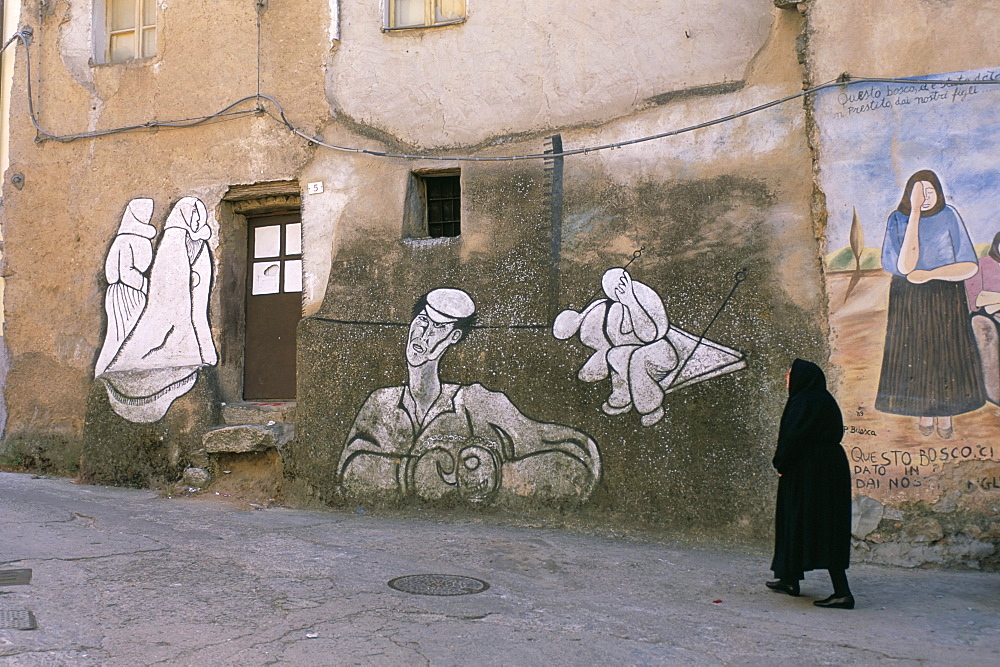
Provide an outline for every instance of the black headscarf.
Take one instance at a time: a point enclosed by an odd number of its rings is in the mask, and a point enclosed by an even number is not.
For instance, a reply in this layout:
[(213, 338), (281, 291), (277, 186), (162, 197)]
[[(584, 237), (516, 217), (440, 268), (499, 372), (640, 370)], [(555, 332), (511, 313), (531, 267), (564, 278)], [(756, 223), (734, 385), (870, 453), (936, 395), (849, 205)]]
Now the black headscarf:
[(839, 445), (843, 434), (843, 423), (840, 408), (827, 389), (825, 375), (818, 365), (797, 358), (792, 365), (789, 381), (789, 396), (780, 423), (777, 448), (773, 461), (774, 467), (782, 474), (793, 470), (803, 460), (827, 448)]

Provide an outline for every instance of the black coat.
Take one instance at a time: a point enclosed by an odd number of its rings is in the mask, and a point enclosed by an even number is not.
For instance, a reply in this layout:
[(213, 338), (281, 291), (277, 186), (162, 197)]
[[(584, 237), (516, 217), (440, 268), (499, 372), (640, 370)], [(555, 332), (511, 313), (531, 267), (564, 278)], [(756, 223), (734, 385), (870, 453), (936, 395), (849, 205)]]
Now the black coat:
[(843, 424), (840, 408), (826, 388), (826, 380), (822, 370), (810, 362), (797, 359), (792, 365), (788, 400), (782, 416), (773, 464), (780, 474), (776, 508), (774, 557), (770, 567), (778, 578), (801, 579), (803, 572), (816, 569), (845, 569), (849, 566), (851, 513), (851, 478), (848, 460), (841, 444)]

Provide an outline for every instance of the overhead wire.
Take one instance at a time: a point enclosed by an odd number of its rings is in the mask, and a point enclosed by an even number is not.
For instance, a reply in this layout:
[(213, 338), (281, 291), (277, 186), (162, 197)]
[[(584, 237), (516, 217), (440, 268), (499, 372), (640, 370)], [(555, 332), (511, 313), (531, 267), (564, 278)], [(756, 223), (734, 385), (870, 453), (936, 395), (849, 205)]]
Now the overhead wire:
[[(39, 134), (47, 139), (63, 143), (142, 130), (161, 128), (188, 128), (219, 120), (229, 120), (249, 115), (265, 114), (286, 127), (290, 132), (311, 143), (331, 150), (391, 159), (473, 162), (505, 162), (531, 160), (542, 160), (586, 154), (640, 144), (683, 134), (725, 123), (773, 108), (827, 89), (867, 83), (890, 83), (951, 86), (956, 85), (981, 85), (1000, 84), (1000, 79), (972, 80), (963, 78), (951, 79), (856, 77), (846, 73), (833, 80), (806, 88), (796, 93), (700, 123), (637, 138), (566, 150), (556, 153), (534, 153), (506, 156), (443, 155), (393, 152), (346, 146), (328, 143), (301, 130), (289, 121), (281, 104), (274, 97), (260, 92), (260, 77), (258, 61), (258, 93), (238, 99), (217, 112), (203, 116), (167, 121), (150, 121), (138, 124), (72, 134), (53, 134), (41, 128), (34, 106), (31, 77), (30, 39), (31, 33), (28, 27), (13, 34), (0, 50), (5, 50), (15, 39), (21, 42), (25, 50), (28, 110), (32, 123)], [(234, 111), (233, 109), (251, 100), (258, 102), (254, 108)], [(264, 107), (262, 102), (268, 102), (278, 114)]]
[(260, 108), (235, 111), (231, 110), (247, 101), (267, 96), (252, 95), (239, 99), (213, 114), (197, 117), (165, 121), (150, 121), (145, 123), (73, 134), (57, 135), (43, 129), (38, 120), (31, 83), (31, 60), (28, 42), (31, 35), (23, 30), (16, 33), (0, 48), (1, 53), (16, 39), (20, 40), (25, 49), (28, 113), (33, 125), (38, 133), (47, 139), (63, 143), (67, 143), (80, 139), (94, 138), (146, 129), (194, 127), (215, 120), (227, 120), (243, 116), (260, 114)]

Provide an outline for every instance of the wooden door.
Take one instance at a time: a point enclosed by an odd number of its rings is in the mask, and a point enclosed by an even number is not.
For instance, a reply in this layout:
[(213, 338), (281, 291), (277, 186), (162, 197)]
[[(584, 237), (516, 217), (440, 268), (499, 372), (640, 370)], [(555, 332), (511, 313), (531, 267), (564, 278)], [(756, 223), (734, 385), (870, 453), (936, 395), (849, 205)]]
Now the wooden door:
[(248, 218), (248, 247), (244, 373), (244, 400), (293, 400), (296, 392), (296, 326), (301, 316), (302, 268), (301, 235), (301, 216), (296, 212)]

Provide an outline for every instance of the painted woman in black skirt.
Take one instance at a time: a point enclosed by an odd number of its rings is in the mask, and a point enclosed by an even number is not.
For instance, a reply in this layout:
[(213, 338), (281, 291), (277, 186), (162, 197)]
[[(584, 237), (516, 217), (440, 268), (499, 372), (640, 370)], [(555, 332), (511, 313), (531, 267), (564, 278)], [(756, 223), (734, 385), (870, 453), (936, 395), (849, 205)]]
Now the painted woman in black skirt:
[(978, 272), (978, 259), (967, 229), (956, 209), (946, 203), (940, 181), (934, 171), (924, 170), (911, 175), (898, 208), (889, 216), (882, 252), (882, 268), (892, 274), (889, 296), (887, 329), (876, 406), (881, 412), (918, 417), (918, 429), (923, 436), (930, 436), (936, 428), (939, 437), (946, 439), (954, 435), (952, 416), (976, 410), (986, 403), (981, 365), (970, 322), (967, 298), (963, 282)]
[(807, 570), (825, 569), (829, 571), (835, 592), (827, 598), (813, 602), (818, 607), (852, 609), (855, 603), (844, 571), (850, 566), (851, 478), (848, 460), (840, 443), (843, 435), (843, 422), (839, 406), (827, 389), (825, 375), (816, 364), (796, 358), (787, 377), (789, 396), (781, 419), (776, 452), (772, 461), (779, 474), (775, 521), (775, 547), (771, 568), (777, 579), (766, 583), (767, 588), (794, 596), (799, 596), (799, 583)]

